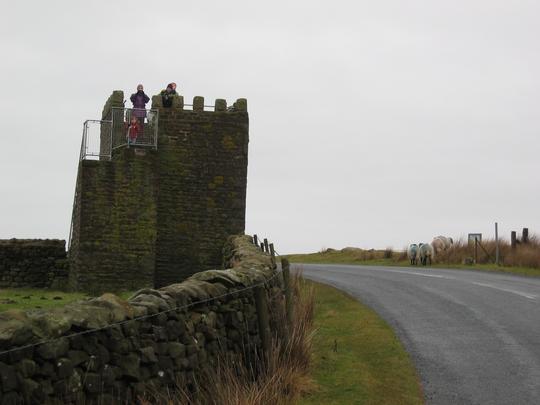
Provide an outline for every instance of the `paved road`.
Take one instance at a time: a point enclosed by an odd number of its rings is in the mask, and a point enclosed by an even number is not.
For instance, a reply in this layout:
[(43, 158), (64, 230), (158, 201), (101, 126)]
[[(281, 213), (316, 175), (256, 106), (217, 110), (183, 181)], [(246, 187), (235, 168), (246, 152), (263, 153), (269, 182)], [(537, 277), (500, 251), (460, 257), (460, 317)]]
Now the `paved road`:
[(332, 285), (356, 297), (379, 313), (394, 329), (411, 355), (420, 375), (427, 404), (540, 404), (540, 279), (473, 271), (421, 268), (332, 265), (294, 265), (302, 268), (306, 277)]

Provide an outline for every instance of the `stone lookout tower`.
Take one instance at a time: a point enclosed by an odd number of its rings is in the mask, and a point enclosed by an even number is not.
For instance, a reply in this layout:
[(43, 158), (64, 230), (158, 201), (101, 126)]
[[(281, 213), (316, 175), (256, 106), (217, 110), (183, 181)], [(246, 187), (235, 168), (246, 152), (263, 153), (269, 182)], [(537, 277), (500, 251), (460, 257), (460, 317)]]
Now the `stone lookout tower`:
[(228, 108), (225, 100), (218, 99), (213, 106), (205, 106), (203, 97), (195, 97), (192, 105), (185, 104), (181, 95), (175, 98), (172, 107), (164, 108), (159, 96), (152, 97), (152, 110), (146, 110), (140, 120), (138, 138), (128, 143), (126, 136), (131, 115), (141, 116), (125, 108), (123, 91), (114, 91), (107, 101), (100, 120), (85, 121), (75, 194), (69, 247), (71, 288), (80, 290), (131, 289), (146, 286), (158, 287), (181, 281), (193, 273), (222, 266), (222, 249), (227, 235), (244, 233), (248, 155), (248, 116), (246, 99), (240, 99)]

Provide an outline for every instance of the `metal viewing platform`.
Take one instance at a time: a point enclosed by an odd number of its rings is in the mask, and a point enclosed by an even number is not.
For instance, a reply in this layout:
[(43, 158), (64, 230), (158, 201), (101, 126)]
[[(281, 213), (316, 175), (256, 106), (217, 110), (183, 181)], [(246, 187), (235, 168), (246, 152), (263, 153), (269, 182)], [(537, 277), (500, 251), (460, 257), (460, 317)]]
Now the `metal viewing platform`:
[(83, 127), (83, 132), (80, 153), (80, 160), (110, 160), (115, 149), (126, 147), (144, 147), (157, 149), (158, 129), (158, 110), (154, 109), (140, 109), (117, 107), (112, 107), (112, 112), (109, 120), (85, 120)]

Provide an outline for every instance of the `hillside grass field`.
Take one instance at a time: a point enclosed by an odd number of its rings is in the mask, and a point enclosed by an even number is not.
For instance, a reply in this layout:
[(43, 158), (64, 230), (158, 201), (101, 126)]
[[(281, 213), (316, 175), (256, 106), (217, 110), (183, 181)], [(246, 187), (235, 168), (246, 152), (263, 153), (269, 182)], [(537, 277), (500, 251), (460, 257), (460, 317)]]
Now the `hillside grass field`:
[[(11, 309), (31, 310), (38, 309), (45, 309), (59, 307), (75, 301), (91, 298), (88, 294), (77, 292), (70, 292), (56, 291), (47, 289), (15, 288), (10, 289), (0, 289), (0, 312)], [(116, 294), (122, 298), (127, 300), (134, 292), (124, 292)]]
[(409, 356), (389, 325), (372, 310), (346, 294), (332, 287), (305, 280), (306, 287), (312, 286), (315, 290), (315, 309), (313, 346), (311, 369), (316, 388), (299, 400), (298, 405), (332, 404), (339, 405), (345, 404), (403, 405), (424, 403), (423, 395), (418, 376)]

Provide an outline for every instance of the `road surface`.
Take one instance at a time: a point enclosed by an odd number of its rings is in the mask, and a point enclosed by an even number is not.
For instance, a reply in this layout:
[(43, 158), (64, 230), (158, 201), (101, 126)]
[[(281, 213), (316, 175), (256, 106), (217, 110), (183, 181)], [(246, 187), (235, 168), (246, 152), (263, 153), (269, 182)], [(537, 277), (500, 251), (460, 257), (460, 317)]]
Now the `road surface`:
[(420, 376), (427, 404), (540, 404), (540, 279), (494, 273), (445, 269), (368, 266), (294, 264), (295, 268), (303, 268), (304, 275), (310, 279), (332, 285), (350, 294), (372, 308), (392, 326), (410, 354)]

